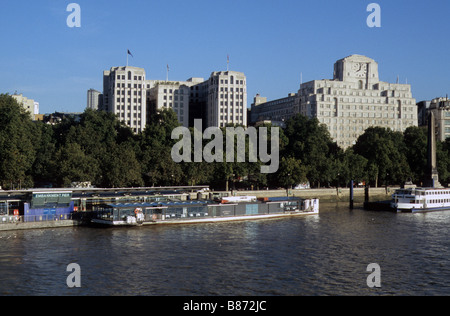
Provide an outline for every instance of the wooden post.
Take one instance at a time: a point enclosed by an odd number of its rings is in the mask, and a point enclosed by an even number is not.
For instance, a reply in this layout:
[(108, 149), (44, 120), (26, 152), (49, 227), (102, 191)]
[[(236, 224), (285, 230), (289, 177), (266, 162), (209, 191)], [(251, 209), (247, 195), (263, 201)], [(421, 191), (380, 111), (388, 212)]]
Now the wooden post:
[(352, 179), (350, 182), (350, 209), (353, 209), (354, 207), (354, 202), (353, 204), (354, 196), (354, 187), (353, 189), (354, 182)]

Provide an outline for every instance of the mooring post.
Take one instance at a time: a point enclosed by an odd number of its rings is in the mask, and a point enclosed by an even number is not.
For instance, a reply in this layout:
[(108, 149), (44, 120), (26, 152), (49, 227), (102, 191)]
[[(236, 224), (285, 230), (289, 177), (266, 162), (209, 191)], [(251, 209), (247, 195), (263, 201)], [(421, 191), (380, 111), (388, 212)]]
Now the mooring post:
[(350, 182), (350, 209), (353, 209), (354, 207), (353, 201), (354, 199), (354, 190), (353, 185), (354, 187), (354, 182), (352, 179)]

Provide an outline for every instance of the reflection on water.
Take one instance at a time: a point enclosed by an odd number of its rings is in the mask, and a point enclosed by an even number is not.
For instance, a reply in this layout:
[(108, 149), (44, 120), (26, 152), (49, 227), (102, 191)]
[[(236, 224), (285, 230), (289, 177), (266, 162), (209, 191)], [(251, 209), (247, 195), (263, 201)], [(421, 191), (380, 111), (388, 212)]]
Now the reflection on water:
[[(450, 212), (418, 214), (402, 214), (369, 212), (358, 209), (350, 211), (346, 204), (321, 204), (321, 215), (299, 218), (248, 222), (111, 229), (74, 228), (17, 232), (0, 232), (0, 295), (257, 295), (449, 295), (450, 270), (449, 265), (450, 251), (449, 232)], [(66, 268), (71, 262), (81, 265), (81, 289), (69, 289), (66, 284)], [(381, 268), (381, 289), (371, 289), (365, 284), (369, 273), (365, 270), (370, 263), (378, 263)]]

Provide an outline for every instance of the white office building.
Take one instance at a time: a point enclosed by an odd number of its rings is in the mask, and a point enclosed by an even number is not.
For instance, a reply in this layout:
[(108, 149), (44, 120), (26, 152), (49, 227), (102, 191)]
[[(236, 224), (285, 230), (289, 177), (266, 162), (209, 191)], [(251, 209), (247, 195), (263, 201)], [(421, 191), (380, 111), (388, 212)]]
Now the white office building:
[(391, 83), (379, 81), (378, 65), (373, 59), (360, 55), (352, 55), (336, 62), (334, 66), (334, 74), (333, 79), (315, 80), (301, 84), (295, 104), (295, 112), (300, 113), (310, 118), (314, 117), (327, 126), (330, 134), (340, 147), (346, 148), (355, 144), (356, 140), (368, 127), (379, 126), (402, 132), (408, 127), (418, 125), (416, 100), (412, 96), (410, 84)]
[(166, 81), (152, 81), (152, 84), (148, 83), (151, 87), (147, 92), (147, 102), (149, 106), (150, 115), (161, 109), (171, 109), (176, 113), (179, 123), (185, 127), (189, 127), (189, 115), (190, 93), (190, 86), (192, 86), (192, 82)]
[(450, 137), (450, 99), (447, 97), (442, 97), (440, 98), (436, 98), (429, 102), (429, 107), (426, 112), (425, 125), (427, 124), (428, 119), (428, 115), (431, 111), (434, 115), (436, 134), (436, 140), (443, 142)]
[(224, 127), (228, 124), (235, 124), (247, 126), (247, 92), (246, 77), (244, 73), (233, 71), (222, 71), (218, 72), (213, 72), (208, 81), (208, 90), (206, 115), (207, 127)]
[(95, 110), (98, 110), (101, 106), (101, 104), (103, 100), (103, 96), (101, 92), (94, 89), (89, 89), (87, 92), (87, 108)]
[(141, 68), (127, 66), (125, 67), (114, 67), (108, 71), (104, 71), (103, 78), (103, 104), (101, 109), (116, 114), (118, 118), (131, 128), (136, 133), (143, 131), (146, 125), (146, 85), (145, 70)]
[(22, 107), (29, 113), (32, 120), (35, 120), (37, 115), (39, 114), (39, 103), (32, 99), (26, 98), (28, 97), (23, 96), (23, 94), (14, 94), (12, 96), (21, 107)]
[[(126, 66), (128, 67), (113, 67), (108, 71), (104, 71), (103, 78), (103, 99), (98, 105), (98, 109), (114, 113), (137, 133), (143, 131), (150, 116), (157, 111), (164, 108), (174, 110), (181, 125), (186, 127), (193, 126), (194, 119), (203, 119), (203, 128), (212, 127), (224, 127), (228, 124), (234, 124), (247, 126), (247, 96), (246, 77), (242, 72), (228, 71), (213, 72), (208, 80), (196, 77), (183, 81), (169, 81), (147, 80), (145, 70), (141, 68)], [(91, 89), (88, 93), (88, 104), (95, 108), (95, 102), (90, 99), (95, 99), (96, 92)]]
[(278, 124), (283, 123), (289, 120), (294, 114), (294, 106), (297, 95), (294, 93), (289, 93), (287, 97), (270, 101), (267, 101), (267, 97), (263, 97), (258, 94), (254, 97), (254, 101), (251, 106), (251, 110), (250, 114), (251, 116), (250, 123), (253, 125), (263, 122), (270, 122), (273, 124)]

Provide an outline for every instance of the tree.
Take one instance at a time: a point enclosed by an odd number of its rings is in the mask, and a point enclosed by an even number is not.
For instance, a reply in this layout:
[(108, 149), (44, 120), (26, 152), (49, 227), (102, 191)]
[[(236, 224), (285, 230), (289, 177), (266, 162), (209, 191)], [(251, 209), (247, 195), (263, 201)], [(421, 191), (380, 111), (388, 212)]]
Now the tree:
[(44, 124), (43, 122), (35, 122), (36, 128), (36, 141), (34, 141), (34, 145), (36, 152), (36, 156), (31, 171), (33, 179), (36, 185), (46, 185), (50, 183), (50, 180), (55, 178), (55, 172), (53, 167), (53, 162), (55, 158), (56, 150), (56, 140), (54, 135), (54, 131), (51, 125)]
[(404, 143), (408, 146), (405, 146), (405, 155), (411, 171), (411, 180), (415, 183), (420, 185), (421, 181), (423, 181), (427, 164), (427, 130), (423, 128), (415, 127), (408, 127), (404, 133)]
[(171, 150), (176, 141), (171, 139), (172, 132), (176, 127), (180, 126), (176, 115), (173, 110), (164, 110), (164, 109), (151, 116), (145, 130), (140, 136), (139, 145), (141, 149), (139, 160), (141, 161), (144, 178), (145, 183), (149, 185), (177, 185), (182, 181), (183, 173), (180, 165), (175, 163), (171, 157)]
[(33, 180), (31, 174), (32, 167), (36, 156), (36, 152), (34, 147), (33, 142), (39, 141), (39, 134), (30, 117), (29, 113), (24, 110), (11, 96), (2, 93), (0, 96), (0, 180), (1, 186), (5, 188), (19, 187), (28, 187), (33, 185)]
[(96, 159), (88, 155), (86, 155), (81, 146), (76, 143), (68, 143), (58, 150), (55, 156), (54, 165), (57, 183), (59, 186), (66, 187), (70, 187), (72, 182), (88, 182), (95, 178), (98, 172), (100, 167)]
[[(89, 173), (82, 172), (84, 179), (86, 174), (89, 174), (89, 179), (83, 181), (91, 181), (95, 186), (110, 187), (142, 185), (143, 182), (140, 174), (141, 166), (137, 158), (139, 151), (137, 137), (132, 133), (131, 129), (118, 120), (114, 114), (101, 111), (95, 111), (91, 109), (87, 109), (81, 116), (79, 121), (70, 118), (55, 126), (55, 130), (56, 146), (61, 155), (70, 149), (73, 151), (73, 144), (78, 145), (80, 150), (84, 157), (79, 157), (96, 166)], [(59, 182), (67, 185), (67, 181), (59, 179)], [(72, 175), (73, 177), (80, 178), (80, 175)]]
[(310, 182), (319, 185), (324, 182), (330, 182), (336, 179), (337, 175), (335, 171), (335, 164), (336, 155), (340, 150), (336, 144), (331, 138), (326, 126), (320, 123), (316, 118), (311, 119), (299, 114), (289, 120), (286, 124), (285, 133), (289, 140), (289, 142), (285, 148), (282, 155), (283, 157), (291, 156), (299, 160), (308, 167), (307, 176)]
[(411, 176), (411, 172), (405, 154), (406, 148), (402, 132), (395, 132), (389, 129), (378, 127), (371, 127), (366, 130), (364, 134), (359, 137), (356, 143), (353, 147), (355, 153), (364, 157), (368, 160), (369, 174), (373, 177), (369, 179), (374, 181), (376, 186), (378, 185), (378, 180), (381, 179), (385, 185), (392, 183), (400, 184), (406, 182)]
[(340, 183), (344, 185), (348, 184), (352, 180), (356, 181), (357, 183), (365, 180), (368, 178), (367, 167), (368, 160), (364, 157), (358, 154), (355, 154), (353, 148), (348, 148), (342, 156), (340, 172)]
[(279, 172), (277, 172), (277, 181), (279, 185), (287, 189), (291, 187), (301, 183), (305, 183), (308, 181), (307, 176), (307, 169), (301, 162), (301, 161), (293, 157), (282, 157), (280, 164)]
[(115, 144), (110, 148), (108, 156), (103, 161), (102, 169), (107, 170), (107, 172), (102, 172), (102, 183), (107, 187), (138, 187), (144, 185), (144, 182), (142, 178), (141, 165), (139, 161), (137, 160), (135, 150), (130, 142), (124, 142), (120, 144)]
[(446, 138), (445, 142), (437, 142), (437, 165), (439, 176), (439, 180), (441, 184), (448, 184), (450, 181), (450, 138)]

